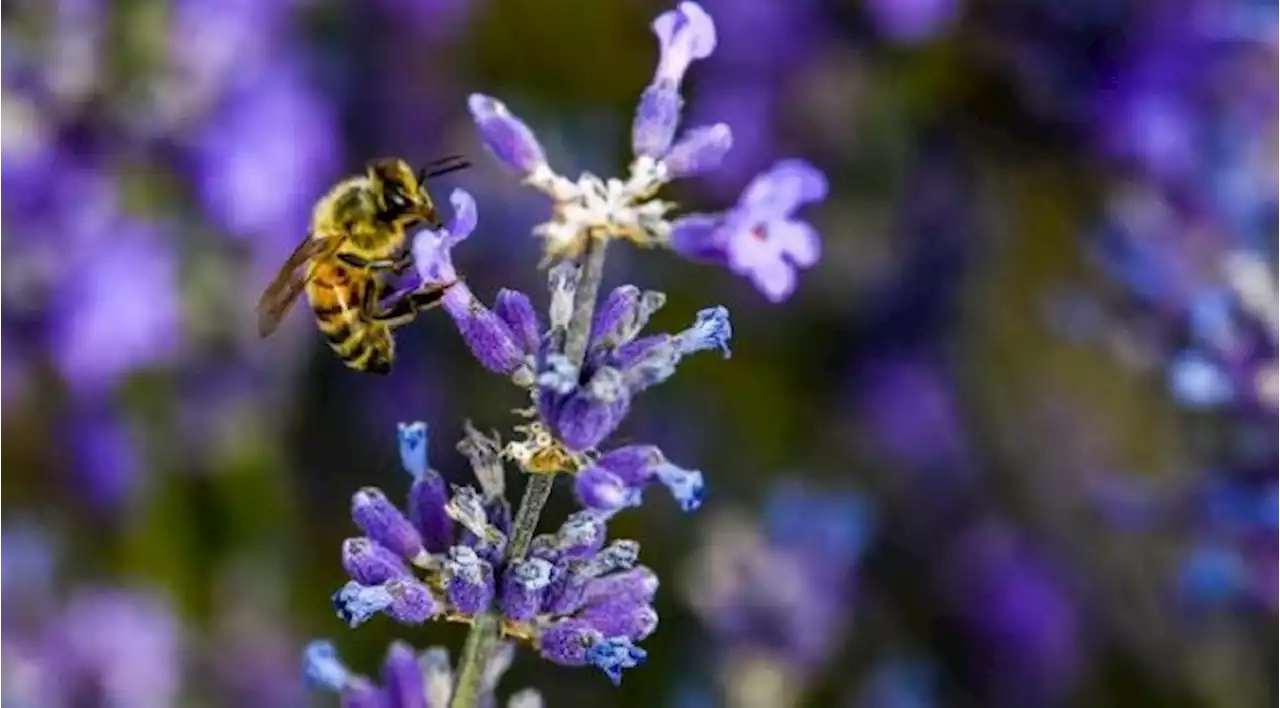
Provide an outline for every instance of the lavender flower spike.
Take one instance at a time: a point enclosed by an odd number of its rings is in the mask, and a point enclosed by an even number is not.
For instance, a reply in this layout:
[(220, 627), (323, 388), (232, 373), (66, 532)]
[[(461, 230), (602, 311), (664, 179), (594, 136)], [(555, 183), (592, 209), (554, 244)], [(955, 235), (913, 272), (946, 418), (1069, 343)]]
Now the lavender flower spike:
[(547, 163), (543, 149), (533, 132), (519, 119), (511, 114), (505, 105), (497, 99), (480, 94), (472, 94), (468, 100), (468, 107), (487, 147), (502, 163), (523, 174), (529, 174)]
[(427, 230), (417, 235), (413, 247), (415, 266), (424, 284), (450, 285), (442, 300), (443, 309), (452, 317), (469, 349), (486, 368), (497, 373), (512, 374), (524, 361), (524, 351), (510, 327), (497, 315), (479, 302), (466, 283), (461, 282), (452, 261), (452, 248), (470, 236), (477, 224), (478, 218), (474, 197), (459, 188), (452, 193), (451, 199), (455, 212), (454, 218), (446, 228), (435, 231)]
[(789, 297), (795, 289), (797, 269), (812, 267), (820, 257), (820, 243), (815, 229), (809, 224), (794, 218), (794, 212), (801, 206), (825, 199), (828, 187), (826, 178), (818, 169), (802, 160), (783, 160), (752, 180), (733, 209), (718, 217), (711, 215), (688, 215), (673, 222), (668, 243), (673, 250), (689, 258), (726, 263), (733, 272), (749, 277), (760, 292), (773, 302), (779, 302)]
[(682, 2), (677, 9), (663, 13), (651, 25), (659, 40), (660, 57), (653, 81), (642, 95), (633, 126), (632, 142), (636, 157), (662, 158), (671, 146), (679, 120), (682, 103), (679, 88), (692, 61), (708, 57), (716, 46), (715, 26), (710, 16), (696, 2)]

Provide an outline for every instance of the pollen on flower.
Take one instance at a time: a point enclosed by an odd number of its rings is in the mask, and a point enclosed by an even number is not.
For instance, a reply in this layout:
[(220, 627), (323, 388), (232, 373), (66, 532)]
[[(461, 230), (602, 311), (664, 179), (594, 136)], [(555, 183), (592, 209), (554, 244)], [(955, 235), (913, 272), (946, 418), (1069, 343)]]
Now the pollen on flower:
[(532, 474), (556, 474), (561, 473), (574, 474), (589, 463), (585, 458), (569, 450), (538, 421), (529, 424), (515, 427), (515, 431), (523, 435), (524, 439), (510, 442), (503, 448), (503, 456), (517, 463), (526, 472)]

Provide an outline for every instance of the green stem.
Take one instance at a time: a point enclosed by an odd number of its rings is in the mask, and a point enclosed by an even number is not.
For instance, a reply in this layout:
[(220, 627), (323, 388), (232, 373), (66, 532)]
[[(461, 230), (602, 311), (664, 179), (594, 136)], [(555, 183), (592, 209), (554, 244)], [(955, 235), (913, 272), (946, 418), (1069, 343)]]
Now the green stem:
[[(607, 240), (590, 238), (584, 250), (575, 292), (573, 310), (565, 337), (565, 356), (576, 366), (580, 367), (584, 361), (590, 338), (595, 308), (602, 279)], [(491, 611), (477, 616), (468, 635), (460, 661), (457, 683), (449, 708), (477, 708), (485, 669), (499, 634), (501, 625), (499, 616)], [(506, 553), (506, 559), (520, 558), (525, 555), (553, 486), (554, 474), (536, 474), (531, 476), (513, 522), (513, 534)]]

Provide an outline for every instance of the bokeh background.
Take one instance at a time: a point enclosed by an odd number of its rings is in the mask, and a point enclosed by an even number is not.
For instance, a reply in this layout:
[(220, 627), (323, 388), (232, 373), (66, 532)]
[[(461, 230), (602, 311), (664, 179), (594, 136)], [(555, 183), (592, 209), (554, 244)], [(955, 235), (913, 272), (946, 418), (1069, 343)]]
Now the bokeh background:
[[(824, 257), (788, 303), (771, 305), (734, 275), (659, 252), (612, 248), (605, 285), (630, 282), (669, 293), (655, 329), (682, 328), (697, 308), (722, 302), (734, 313), (734, 358), (699, 357), (638, 404), (621, 437), (652, 442), (710, 482), (705, 508), (687, 516), (661, 495), (613, 524), (614, 535), (635, 538), (664, 582), (649, 662), (615, 690), (598, 672), (555, 667), (523, 651), (502, 688), (539, 687), (551, 706), (1264, 706), (1277, 702), (1276, 5), (1252, 0), (703, 0), (719, 26), (719, 50), (690, 72), (688, 115), (731, 125), (737, 145), (720, 173), (678, 186), (673, 196), (694, 209), (726, 206), (756, 171), (783, 155), (809, 158), (830, 176), (830, 199), (807, 212), (823, 234)], [(391, 637), (460, 648), (458, 626), (408, 630), (381, 619), (351, 632), (335, 616), (328, 597), (345, 579), (338, 557), (353, 490), (368, 484), (401, 491), (393, 424), (419, 418), (432, 424), (435, 466), (460, 483), (467, 466), (451, 449), (465, 419), (505, 429), (520, 394), (474, 363), (445, 316), (428, 317), (400, 333), (399, 366), (386, 380), (345, 371), (300, 311), (268, 342), (254, 336), (255, 297), (304, 232), (311, 202), (332, 182), (381, 154), (423, 161), (461, 151), (478, 164), (440, 180), (435, 194), (465, 186), (480, 202), (480, 231), (458, 252), (459, 266), (486, 300), (502, 286), (544, 295), (530, 229), (546, 206), (485, 156), (464, 107), (472, 90), (500, 96), (537, 131), (557, 167), (614, 175), (626, 165), (630, 116), (657, 58), (649, 23), (665, 3), (555, 0), (4, 0), (3, 69), (3, 689), (6, 706), (329, 706), (334, 698), (302, 686), (298, 650), (312, 636), (332, 636), (355, 669), (371, 673)], [(551, 529), (574, 505), (561, 489), (543, 521)], [(822, 545), (851, 525), (857, 541)]]

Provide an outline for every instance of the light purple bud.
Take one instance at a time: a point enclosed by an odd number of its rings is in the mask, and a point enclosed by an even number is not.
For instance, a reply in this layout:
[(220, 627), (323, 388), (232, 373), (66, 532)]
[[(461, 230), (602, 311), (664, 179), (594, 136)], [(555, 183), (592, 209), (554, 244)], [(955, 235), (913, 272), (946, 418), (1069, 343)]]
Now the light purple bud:
[(396, 708), (428, 708), (425, 693), (425, 680), (414, 649), (406, 642), (397, 640), (390, 644), (382, 669), (382, 675), (389, 706)]
[(350, 581), (332, 596), (332, 601), (338, 614), (350, 627), (355, 628), (379, 612), (386, 610), (394, 600), (384, 585), (364, 586), (354, 581)]
[(569, 397), (559, 409), (556, 426), (562, 440), (570, 449), (578, 451), (594, 448), (612, 433), (622, 421), (629, 410), (630, 394), (621, 372), (611, 367), (602, 367), (594, 373), (590, 381)]
[(392, 598), (392, 603), (386, 609), (387, 614), (400, 623), (413, 625), (423, 624), (440, 612), (439, 604), (426, 585), (414, 578), (400, 578), (391, 581), (385, 585), (387, 591)]
[(334, 691), (340, 691), (352, 680), (353, 675), (339, 658), (335, 647), (331, 641), (325, 640), (316, 640), (309, 643), (304, 650), (304, 672), (308, 680), (313, 684), (327, 688)]
[(362, 585), (379, 585), (395, 578), (408, 576), (409, 572), (402, 560), (397, 554), (370, 539), (361, 537), (345, 539), (342, 548), (342, 558), (344, 567), (351, 578)]
[(405, 515), (387, 499), (381, 490), (373, 487), (366, 487), (355, 493), (352, 500), (352, 517), (356, 525), (363, 531), (366, 536), (396, 553), (406, 560), (411, 562), (424, 552), (421, 535)]
[(584, 510), (570, 515), (562, 525), (556, 535), (555, 544), (560, 558), (584, 558), (593, 555), (602, 548), (606, 540), (607, 531), (605, 517), (592, 511)]
[(469, 109), (487, 148), (503, 163), (522, 174), (532, 173), (538, 166), (547, 164), (544, 152), (532, 131), (519, 119), (511, 114), (505, 105), (496, 99), (480, 94), (472, 94), (468, 100)]
[(520, 343), (526, 355), (536, 355), (540, 341), (540, 328), (535, 310), (529, 297), (521, 292), (504, 288), (498, 292), (495, 302), (494, 311), (513, 334), (514, 338)]
[(641, 291), (635, 285), (623, 285), (614, 289), (596, 311), (593, 323), (590, 342), (593, 348), (614, 339), (618, 330), (624, 325), (625, 321), (633, 317), (640, 300)]
[(550, 584), (553, 570), (552, 564), (540, 558), (525, 558), (512, 560), (505, 573), (501, 603), (502, 613), (506, 619), (516, 622), (531, 622), (536, 618), (541, 608), (543, 595)]
[(724, 221), (724, 215), (700, 214), (686, 214), (673, 221), (667, 244), (672, 250), (686, 259), (697, 262), (710, 263), (723, 266), (727, 264), (726, 235), (721, 228)]
[(598, 631), (607, 636), (624, 636), (634, 641), (639, 641), (651, 635), (658, 625), (658, 616), (655, 610), (650, 606), (622, 601), (587, 606), (576, 617), (588, 622)]
[(605, 602), (612, 602), (624, 599), (635, 604), (651, 604), (655, 596), (660, 583), (655, 573), (646, 566), (639, 566), (632, 569), (606, 575), (592, 580), (587, 586), (584, 597), (584, 603), (589, 606)]
[(427, 473), (429, 444), (428, 437), (428, 425), (424, 422), (418, 421), (410, 424), (398, 423), (398, 432), (399, 450), (403, 467), (414, 479), (420, 478)]
[(618, 347), (614, 352), (611, 363), (616, 368), (625, 372), (632, 369), (642, 362), (656, 355), (662, 347), (668, 346), (673, 338), (667, 334), (657, 334), (634, 340)]
[(558, 622), (545, 629), (538, 638), (538, 649), (542, 657), (560, 665), (571, 666), (584, 666), (588, 664), (587, 654), (590, 648), (602, 639), (602, 635), (587, 622), (575, 619), (567, 619)]
[(500, 317), (481, 304), (464, 282), (451, 287), (442, 300), (444, 308), (453, 319), (467, 346), (484, 367), (492, 372), (510, 375), (523, 361), (523, 352), (514, 335)]
[(449, 558), (445, 563), (445, 578), (446, 596), (451, 610), (460, 614), (469, 616), (488, 611), (492, 602), (495, 590), (492, 566), (477, 555), (474, 549), (466, 546), (456, 546), (451, 549)]
[(677, 90), (692, 61), (709, 57), (714, 50), (717, 42), (715, 25), (711, 17), (696, 2), (681, 2), (677, 9), (665, 12), (655, 19), (651, 26), (659, 41), (660, 57), (653, 84), (669, 83)]
[(672, 145), (678, 125), (683, 101), (676, 87), (670, 84), (655, 84), (646, 88), (642, 94), (633, 123), (632, 132), (633, 151), (635, 155), (661, 159)]
[(653, 469), (667, 460), (657, 446), (645, 444), (633, 444), (623, 446), (610, 451), (597, 460), (596, 466), (606, 469), (616, 475), (628, 486), (637, 488), (645, 485), (652, 476)]
[(696, 128), (685, 133), (681, 138), (666, 154), (662, 161), (666, 165), (669, 178), (674, 179), (704, 174), (718, 168), (733, 145), (732, 133), (728, 125), (721, 123), (715, 125)]
[(664, 463), (654, 469), (654, 475), (668, 489), (683, 511), (689, 512), (697, 509), (701, 506), (704, 495), (704, 479), (702, 473), (696, 470), (686, 470), (670, 463)]
[(593, 466), (579, 472), (575, 478), (575, 496), (579, 504), (586, 508), (606, 516), (610, 516), (625, 508), (636, 506), (640, 503), (640, 489), (628, 485), (618, 476), (600, 466)]
[(551, 583), (544, 594), (542, 611), (557, 616), (569, 615), (581, 607), (585, 597), (585, 590), (591, 579), (589, 564), (583, 561), (570, 561), (555, 567)]
[(410, 520), (418, 531), (422, 540), (424, 548), (431, 553), (443, 553), (453, 545), (454, 523), (445, 510), (449, 499), (445, 480), (435, 470), (428, 470), (424, 475), (414, 481), (409, 491), (408, 508)]

